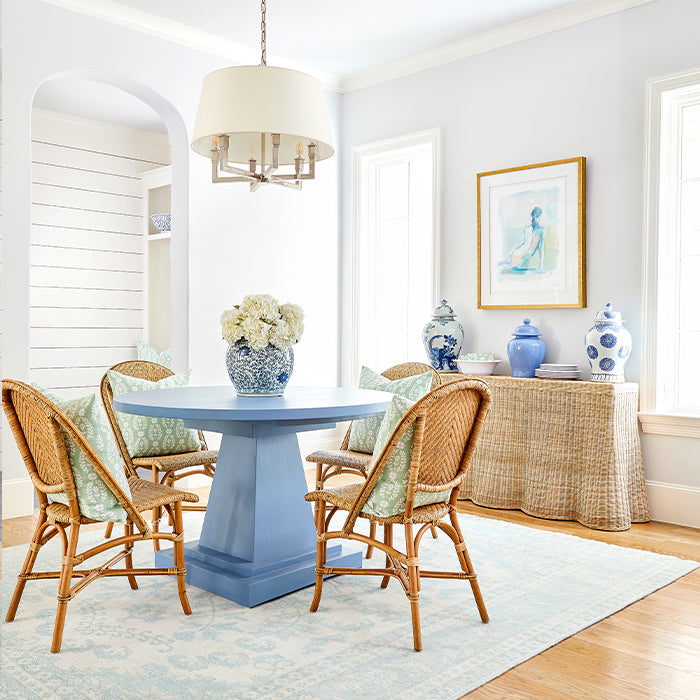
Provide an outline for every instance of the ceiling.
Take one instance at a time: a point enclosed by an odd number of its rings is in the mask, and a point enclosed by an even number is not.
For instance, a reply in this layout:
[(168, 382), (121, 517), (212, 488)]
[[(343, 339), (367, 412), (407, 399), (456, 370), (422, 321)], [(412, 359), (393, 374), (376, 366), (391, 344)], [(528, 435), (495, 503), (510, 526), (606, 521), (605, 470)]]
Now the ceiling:
[[(446, 0), (434, 5), (423, 0), (268, 0), (266, 14), (268, 64), (297, 68), (315, 74), (331, 89), (352, 89), (397, 76), (394, 71), (410, 72), (434, 65), (616, 11), (654, 0)], [(260, 63), (260, 0), (49, 0), (43, 1), (129, 27), (138, 26), (144, 32), (214, 53), (237, 63)], [(55, 80), (41, 86), (34, 101), (37, 107), (154, 131), (165, 130), (157, 115), (142, 102), (117, 89), (87, 80)]]
[[(575, 4), (579, 0), (443, 0), (435, 5), (424, 0), (270, 0), (266, 3), (267, 47), (269, 56), (279, 56), (311, 69), (343, 77), (363, 71), (556, 9)], [(259, 52), (261, 11), (259, 0), (115, 0), (115, 4), (144, 12), (221, 37)]]

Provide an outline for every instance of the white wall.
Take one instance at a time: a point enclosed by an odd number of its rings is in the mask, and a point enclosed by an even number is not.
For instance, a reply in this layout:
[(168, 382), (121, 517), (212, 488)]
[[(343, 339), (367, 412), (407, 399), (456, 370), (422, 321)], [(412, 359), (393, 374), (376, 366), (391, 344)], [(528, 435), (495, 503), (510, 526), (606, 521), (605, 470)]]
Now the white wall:
[[(465, 328), (465, 351), (492, 352), (507, 360), (506, 345), (514, 328), (527, 316), (541, 330), (548, 347), (546, 362), (575, 362), (588, 369), (583, 340), (596, 312), (610, 300), (622, 313), (636, 343), (625, 374), (629, 381), (640, 381), (644, 119), (644, 86), (648, 78), (700, 66), (700, 4), (695, 0), (660, 0), (643, 6), (345, 95), (343, 105), (343, 142), (346, 153), (356, 145), (436, 126), (442, 129), (441, 293), (451, 303)], [(477, 310), (476, 211), (476, 175), (480, 172), (576, 156), (587, 157), (587, 275), (588, 307), (583, 309)], [(680, 484), (695, 489), (696, 504), (700, 502), (700, 440), (642, 435), (647, 480)], [(350, 280), (350, 167), (347, 159), (343, 166), (343, 299), (347, 303)], [(348, 305), (344, 305), (342, 350), (348, 348)], [(506, 362), (498, 371), (510, 373)]]
[(30, 249), (30, 324), (29, 379), (66, 397), (79, 396), (94, 391), (106, 369), (117, 362), (136, 358), (136, 342), (143, 339), (145, 278), (142, 185), (140, 172), (170, 162), (170, 151), (167, 135), (35, 109), (32, 115), (32, 219)]
[[(204, 74), (230, 63), (219, 58), (33, 0), (2, 0), (2, 43), (4, 159), (5, 182), (5, 230), (12, 234), (3, 240), (4, 268), (3, 297), (14, 301), (3, 317), (3, 375), (27, 379), (29, 239), (31, 202), (30, 123), (33, 94), (41, 83), (52, 77), (79, 77), (102, 80), (139, 96), (157, 111), (169, 130), (173, 161), (173, 219), (188, 222), (187, 245), (173, 253), (173, 265), (186, 264), (178, 288), (188, 318), (172, 330), (176, 345), (178, 335), (186, 334), (186, 357), (175, 357), (176, 366), (190, 365), (195, 383), (228, 383), (219, 324), (220, 311), (238, 302), (244, 293), (264, 291), (303, 305), (307, 318), (307, 331), (296, 349), (297, 365), (291, 382), (335, 385), (337, 378), (338, 327), (338, 156), (317, 165), (317, 181), (305, 183), (302, 193), (269, 187), (251, 195), (246, 185), (210, 184), (210, 162), (194, 154), (190, 161), (188, 144)], [(3, 467), (3, 482), (26, 477), (26, 472), (15, 451), (6, 452)], [(332, 124), (337, 128), (339, 97), (328, 94)]]

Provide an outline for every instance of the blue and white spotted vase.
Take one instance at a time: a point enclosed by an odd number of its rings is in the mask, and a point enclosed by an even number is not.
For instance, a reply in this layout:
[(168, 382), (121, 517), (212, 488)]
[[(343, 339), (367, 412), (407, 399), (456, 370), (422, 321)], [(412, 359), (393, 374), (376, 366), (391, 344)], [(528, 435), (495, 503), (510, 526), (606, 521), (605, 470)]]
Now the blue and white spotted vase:
[(629, 357), (632, 345), (631, 335), (628, 330), (624, 328), (620, 312), (614, 311), (612, 304), (608, 303), (596, 316), (594, 325), (585, 336), (586, 351), (591, 367), (591, 380), (596, 381), (624, 382), (624, 365)]
[(431, 319), (423, 329), (423, 343), (431, 365), (437, 370), (444, 371), (459, 371), (456, 364), (464, 339), (464, 331), (462, 326), (455, 318), (454, 311), (443, 298), (439, 305), (435, 307)]
[(244, 344), (233, 344), (228, 347), (226, 354), (226, 364), (229, 376), (239, 396), (249, 397), (256, 396), (281, 396), (290, 378), (294, 362), (294, 354), (292, 349), (282, 350), (270, 345), (260, 350), (256, 350)]

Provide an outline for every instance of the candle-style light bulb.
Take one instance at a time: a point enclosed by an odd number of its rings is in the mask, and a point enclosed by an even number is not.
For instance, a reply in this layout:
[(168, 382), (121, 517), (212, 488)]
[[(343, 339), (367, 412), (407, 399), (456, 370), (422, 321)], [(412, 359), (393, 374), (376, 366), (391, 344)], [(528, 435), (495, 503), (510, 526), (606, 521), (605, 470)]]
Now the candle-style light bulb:
[(296, 143), (296, 156), (301, 159), (303, 152), (303, 147), (301, 142)]

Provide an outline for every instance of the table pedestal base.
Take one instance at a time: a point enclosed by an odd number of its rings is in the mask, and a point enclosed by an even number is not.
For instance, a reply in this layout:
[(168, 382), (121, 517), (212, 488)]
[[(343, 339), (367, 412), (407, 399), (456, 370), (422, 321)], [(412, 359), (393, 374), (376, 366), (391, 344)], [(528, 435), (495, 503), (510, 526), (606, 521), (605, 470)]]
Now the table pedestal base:
[[(315, 583), (316, 552), (309, 552), (272, 562), (252, 562), (229, 556), (201, 546), (197, 541), (185, 544), (186, 578), (187, 583), (233, 601), (249, 608)], [(327, 566), (348, 567), (362, 567), (362, 552), (347, 545), (334, 544), (327, 547)], [(155, 562), (158, 567), (174, 567), (172, 548), (155, 553)]]

